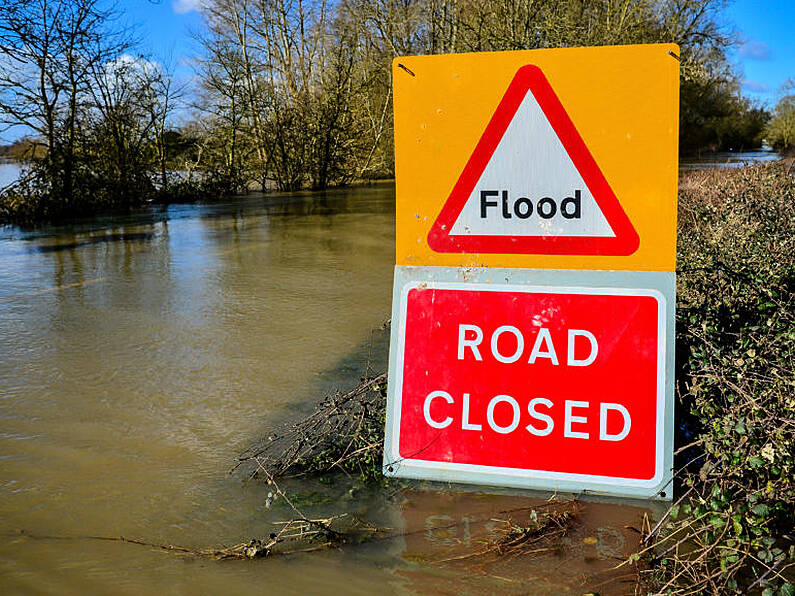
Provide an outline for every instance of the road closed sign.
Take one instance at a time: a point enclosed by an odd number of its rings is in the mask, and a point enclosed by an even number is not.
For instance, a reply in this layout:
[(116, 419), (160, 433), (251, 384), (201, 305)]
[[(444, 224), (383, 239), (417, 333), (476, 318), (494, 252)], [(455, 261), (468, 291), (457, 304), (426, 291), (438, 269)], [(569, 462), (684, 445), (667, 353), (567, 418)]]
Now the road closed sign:
[(442, 268), (400, 268), (396, 275), (395, 302), (385, 466), (391, 475), (521, 487), (537, 487), (661, 497), (670, 478), (671, 397), (673, 280), (648, 274), (638, 278), (626, 273), (595, 273), (575, 284), (565, 272), (545, 272), (543, 278), (524, 271), (484, 270), (475, 273)]
[(394, 60), (396, 191), (396, 251), (384, 461), (386, 475), (457, 482), (672, 499), (674, 348), (679, 52), (674, 44), (646, 45), (409, 57)]

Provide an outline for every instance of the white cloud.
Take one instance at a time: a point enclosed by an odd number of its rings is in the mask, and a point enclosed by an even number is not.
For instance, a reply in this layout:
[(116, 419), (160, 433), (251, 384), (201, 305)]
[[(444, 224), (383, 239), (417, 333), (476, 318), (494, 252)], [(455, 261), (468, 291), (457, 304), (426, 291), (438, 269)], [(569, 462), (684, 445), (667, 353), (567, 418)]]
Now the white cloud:
[(115, 59), (104, 64), (103, 73), (104, 85), (113, 93), (124, 90), (126, 85), (130, 84), (138, 78), (148, 75), (155, 75), (163, 69), (157, 61), (151, 61), (139, 56), (135, 56), (128, 54), (124, 54)]
[(137, 70), (141, 72), (150, 72), (157, 71), (162, 69), (162, 65), (158, 62), (154, 60), (149, 60), (141, 56), (136, 56), (124, 53), (116, 59), (107, 63), (105, 69), (106, 73), (112, 73), (117, 70), (122, 71), (122, 70), (133, 71)]
[(180, 14), (185, 14), (192, 11), (199, 11), (201, 4), (201, 0), (176, 0), (172, 3), (172, 7), (175, 13)]
[(772, 55), (770, 49), (766, 43), (760, 41), (750, 40), (746, 42), (740, 47), (739, 52), (740, 56), (753, 60), (763, 61), (772, 60)]
[(770, 91), (770, 89), (768, 85), (762, 82), (755, 81), (750, 79), (744, 79), (742, 83), (743, 87), (744, 88), (750, 91), (760, 93), (766, 93)]

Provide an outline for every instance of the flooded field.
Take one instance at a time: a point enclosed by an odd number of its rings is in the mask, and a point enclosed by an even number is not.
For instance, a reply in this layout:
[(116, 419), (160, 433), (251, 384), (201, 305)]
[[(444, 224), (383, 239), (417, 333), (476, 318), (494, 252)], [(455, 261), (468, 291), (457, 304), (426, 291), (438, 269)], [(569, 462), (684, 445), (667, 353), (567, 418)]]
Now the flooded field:
[(197, 549), (233, 544), (269, 534), (273, 523), (293, 515), (281, 500), (267, 507), (268, 486), (228, 472), (239, 453), (274, 427), (302, 415), (323, 393), (356, 385), (370, 354), (375, 368), (384, 366), (386, 346), (382, 334), (371, 334), (389, 317), (394, 256), (394, 188), (388, 184), (324, 194), (245, 199), (209, 206), (177, 206), (128, 216), (24, 232), (13, 227), (0, 228), (0, 533), (0, 587), (4, 593), (229, 593), (249, 591), (279, 594), (466, 593), (632, 593), (631, 572), (611, 569), (638, 544), (636, 531), (649, 511), (634, 504), (581, 503), (576, 522), (557, 545), (522, 557), (496, 559), (478, 553), (498, 524), (544, 505), (543, 496), (489, 495), (453, 487), (418, 486), (400, 492), (368, 490), (352, 495), (347, 484), (293, 483), (289, 486), (310, 516), (347, 511), (394, 530), (399, 537), (342, 549), (252, 561), (214, 561), (101, 538), (124, 537)]

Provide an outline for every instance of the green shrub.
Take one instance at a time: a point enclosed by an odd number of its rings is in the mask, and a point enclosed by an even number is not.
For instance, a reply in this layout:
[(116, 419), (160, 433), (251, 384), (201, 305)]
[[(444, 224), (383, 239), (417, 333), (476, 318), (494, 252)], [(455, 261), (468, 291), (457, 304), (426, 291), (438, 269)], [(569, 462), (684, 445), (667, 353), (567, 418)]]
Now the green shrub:
[(681, 481), (684, 499), (673, 507), (660, 535), (653, 537), (651, 565), (642, 575), (649, 590), (670, 593), (746, 593), (752, 589), (767, 594), (795, 594), (792, 578), (795, 555), (793, 523), (795, 519), (795, 323), (795, 180), (783, 163), (730, 170), (693, 172), (683, 175), (680, 187), (679, 258), (677, 328), (677, 384), (680, 401), (676, 420), (696, 439), (695, 445), (683, 450)]

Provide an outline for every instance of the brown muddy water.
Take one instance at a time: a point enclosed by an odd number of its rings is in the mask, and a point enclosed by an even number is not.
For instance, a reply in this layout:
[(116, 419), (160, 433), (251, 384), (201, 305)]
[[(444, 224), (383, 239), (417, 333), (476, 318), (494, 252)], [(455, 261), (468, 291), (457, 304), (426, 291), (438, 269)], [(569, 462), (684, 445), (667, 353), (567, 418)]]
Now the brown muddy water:
[(351, 190), (273, 198), (250, 198), (209, 206), (177, 206), (130, 216), (24, 232), (14, 228), (0, 228), (0, 593), (180, 594), (184, 593), (353, 594), (582, 593), (592, 588), (602, 594), (633, 593), (624, 570), (609, 570), (638, 543), (635, 531), (647, 509), (625, 504), (584, 503), (580, 523), (565, 540), (565, 548), (520, 559), (493, 561), (455, 557), (478, 549), (504, 511), (538, 502), (540, 497), (488, 495), (455, 487), (420, 486), (397, 494), (364, 490), (351, 497), (346, 482), (291, 484), (296, 499), (310, 516), (349, 511), (406, 534), (400, 538), (336, 550), (251, 561), (215, 561), (90, 537), (125, 537), (198, 549), (230, 545), (271, 533), (274, 522), (292, 516), (283, 502), (267, 508), (268, 486), (227, 473), (239, 453), (275, 426), (300, 416), (325, 392), (354, 386), (371, 353), (376, 368), (385, 366), (385, 335), (371, 333), (389, 316), (394, 255), (394, 189), (390, 184)]

